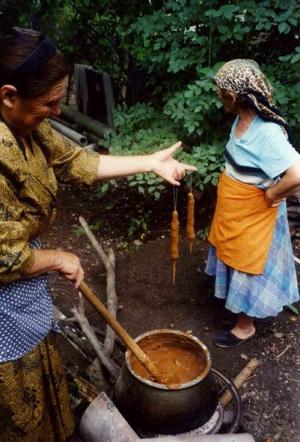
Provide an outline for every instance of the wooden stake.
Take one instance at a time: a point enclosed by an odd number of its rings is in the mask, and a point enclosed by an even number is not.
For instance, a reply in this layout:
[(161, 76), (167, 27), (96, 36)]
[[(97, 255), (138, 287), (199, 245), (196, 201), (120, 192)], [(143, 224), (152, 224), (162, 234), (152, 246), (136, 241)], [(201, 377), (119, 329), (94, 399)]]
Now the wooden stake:
[[(239, 389), (247, 380), (253, 373), (258, 366), (261, 365), (261, 361), (255, 358), (252, 358), (247, 364), (235, 378), (233, 382), (237, 389)], [(222, 395), (220, 399), (220, 401), (225, 408), (230, 402), (232, 398), (232, 396), (231, 392), (227, 389)]]

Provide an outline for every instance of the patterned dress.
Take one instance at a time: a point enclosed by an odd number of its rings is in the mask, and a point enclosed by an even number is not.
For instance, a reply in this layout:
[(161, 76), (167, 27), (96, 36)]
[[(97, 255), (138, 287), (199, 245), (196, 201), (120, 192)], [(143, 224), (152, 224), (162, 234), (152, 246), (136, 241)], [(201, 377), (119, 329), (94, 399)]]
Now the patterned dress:
[(99, 154), (80, 148), (52, 130), (48, 122), (44, 121), (28, 140), (28, 146), (24, 146), (3, 122), (0, 122), (0, 442), (63, 442), (73, 433), (74, 424), (69, 404), (68, 390), (62, 364), (55, 345), (54, 331), (57, 327), (53, 320), (53, 309), (46, 274), (25, 280), (23, 276), (34, 260), (32, 249), (42, 247), (37, 237), (49, 227), (55, 216), (57, 180), (76, 184), (81, 182), (91, 185), (96, 179), (99, 162)]

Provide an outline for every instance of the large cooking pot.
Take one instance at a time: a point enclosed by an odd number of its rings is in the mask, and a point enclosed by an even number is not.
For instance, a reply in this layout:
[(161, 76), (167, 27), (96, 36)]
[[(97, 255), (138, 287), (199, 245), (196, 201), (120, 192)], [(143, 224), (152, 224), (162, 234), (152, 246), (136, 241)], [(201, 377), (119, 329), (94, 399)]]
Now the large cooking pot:
[(173, 389), (139, 376), (133, 369), (131, 363), (132, 355), (130, 351), (126, 351), (125, 362), (115, 385), (114, 396), (115, 403), (123, 415), (137, 432), (144, 433), (174, 434), (192, 430), (206, 423), (211, 417), (215, 411), (218, 403), (218, 392), (211, 371), (211, 358), (207, 347), (197, 338), (189, 334), (177, 330), (161, 329), (148, 332), (139, 336), (134, 340), (142, 346), (150, 339), (162, 340), (166, 339), (176, 345), (183, 345), (194, 351), (204, 365), (204, 369), (198, 377), (189, 382), (184, 383)]

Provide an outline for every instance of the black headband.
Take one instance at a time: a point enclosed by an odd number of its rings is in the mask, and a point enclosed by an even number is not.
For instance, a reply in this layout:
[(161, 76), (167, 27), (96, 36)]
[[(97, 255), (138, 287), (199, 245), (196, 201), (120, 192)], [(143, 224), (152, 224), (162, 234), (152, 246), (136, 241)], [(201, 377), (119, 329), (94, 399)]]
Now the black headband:
[(35, 48), (31, 54), (29, 54), (25, 60), (14, 68), (15, 69), (10, 69), (0, 74), (0, 83), (4, 84), (22, 77), (23, 76), (31, 75), (32, 74), (39, 70), (39, 68), (45, 64), (56, 52), (56, 48), (54, 44), (51, 39), (47, 36), (45, 36), (41, 43)]

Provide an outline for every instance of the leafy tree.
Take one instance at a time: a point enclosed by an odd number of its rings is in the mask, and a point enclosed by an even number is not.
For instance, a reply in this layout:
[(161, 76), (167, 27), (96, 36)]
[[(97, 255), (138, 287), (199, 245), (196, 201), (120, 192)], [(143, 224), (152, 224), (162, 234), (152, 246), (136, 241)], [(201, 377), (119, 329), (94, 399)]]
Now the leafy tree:
[[(157, 144), (160, 136), (168, 140), (179, 138), (185, 140), (190, 148), (185, 155), (190, 155), (203, 173), (203, 164), (211, 166), (211, 178), (199, 178), (201, 186), (216, 181), (216, 176), (221, 166), (221, 151), (227, 136), (230, 116), (225, 115), (217, 98), (211, 78), (223, 62), (235, 58), (251, 58), (258, 62), (275, 87), (275, 100), (295, 132), (296, 145), (300, 140), (300, 51), (299, 34), (300, 4), (298, 0), (225, 0), (41, 0), (0, 1), (1, 20), (7, 24), (34, 25), (51, 35), (72, 62), (91, 64), (100, 70), (107, 71), (113, 76), (118, 106), (117, 115), (119, 132), (115, 138), (106, 142), (113, 150), (118, 152), (122, 149), (148, 151), (149, 146)], [(210, 162), (216, 162), (217, 168)], [(144, 126), (137, 126), (134, 121)]]

